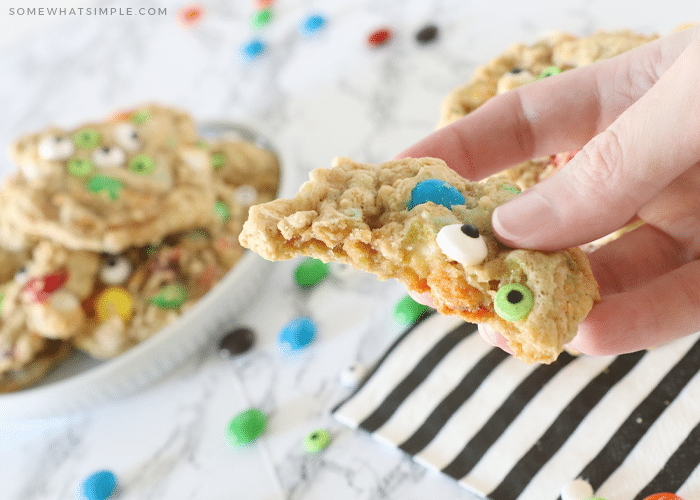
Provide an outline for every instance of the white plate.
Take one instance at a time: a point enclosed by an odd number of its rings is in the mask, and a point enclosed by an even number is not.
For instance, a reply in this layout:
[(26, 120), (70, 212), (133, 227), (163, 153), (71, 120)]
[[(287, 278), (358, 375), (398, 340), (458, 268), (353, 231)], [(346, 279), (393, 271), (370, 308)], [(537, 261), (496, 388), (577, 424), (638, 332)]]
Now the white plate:
[[(222, 325), (230, 324), (252, 298), (257, 296), (269, 273), (272, 263), (247, 250), (241, 259), (216, 286), (176, 321), (137, 346), (111, 360), (98, 362), (81, 353), (75, 352), (37, 385), (26, 390), (0, 395), (0, 418), (38, 418), (78, 412), (124, 397), (137, 391), (173, 369), (214, 336), (222, 334)], [(241, 137), (276, 153), (280, 163), (280, 197), (293, 197), (296, 187), (286, 159), (264, 135), (242, 126), (220, 122), (200, 125), (200, 133), (206, 139), (217, 137)]]

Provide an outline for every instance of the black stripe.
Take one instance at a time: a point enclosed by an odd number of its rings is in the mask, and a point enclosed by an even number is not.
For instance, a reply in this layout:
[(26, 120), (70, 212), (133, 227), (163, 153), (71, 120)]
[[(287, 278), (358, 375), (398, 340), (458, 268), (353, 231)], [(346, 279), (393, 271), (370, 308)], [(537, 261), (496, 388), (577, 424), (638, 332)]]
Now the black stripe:
[(510, 356), (500, 348), (494, 348), (487, 353), (463, 378), (460, 382), (440, 403), (426, 419), (424, 423), (405, 441), (399, 445), (400, 449), (410, 455), (416, 455), (429, 444), (452, 416), (476, 390), (490, 373), (505, 359)]
[[(365, 376), (363, 380), (355, 389), (351, 394), (338, 404), (330, 411), (334, 414), (337, 410), (354, 397), (357, 393), (370, 379), (382, 364), (390, 355), (422, 322), (426, 321), (431, 317), (437, 317), (437, 313), (433, 310), (428, 310), (428, 311), (420, 315), (417, 321), (411, 325), (408, 329), (401, 334), (379, 360), (375, 363), (373, 367)], [(473, 325), (474, 330), (476, 330), (477, 326)]]
[(644, 355), (646, 351), (642, 351), (622, 356), (619, 356), (594, 378), (578, 393), (562, 411), (533, 447), (526, 453), (510, 471), (500, 484), (489, 496), (494, 500), (515, 500), (529, 484), (542, 467), (560, 448), (564, 444), (581, 422), (610, 389), (634, 368)]
[(635, 500), (641, 500), (654, 493), (662, 491), (667, 492), (677, 492), (694, 471), (700, 466), (700, 425), (698, 423), (679, 447), (672, 455), (659, 472), (652, 480), (635, 498)]
[(477, 330), (474, 324), (468, 323), (463, 323), (441, 338), (394, 388), (376, 410), (358, 425), (369, 432), (373, 432), (382, 426), (393, 414), (400, 405), (430, 374), (450, 351), (470, 334)]
[(667, 406), (667, 402), (674, 399), (697, 372), (700, 365), (700, 341), (694, 344), (683, 357), (664, 377), (660, 382), (650, 393), (632, 412), (594, 459), (578, 475), (589, 481), (594, 490), (598, 489), (604, 482), (620, 465)]
[(467, 475), (490, 447), (507, 428), (529, 402), (540, 390), (546, 383), (575, 358), (567, 352), (563, 352), (553, 364), (539, 366), (522, 381), (511, 393), (501, 406), (488, 420), (450, 464), (443, 468), (442, 472), (451, 477), (458, 480)]

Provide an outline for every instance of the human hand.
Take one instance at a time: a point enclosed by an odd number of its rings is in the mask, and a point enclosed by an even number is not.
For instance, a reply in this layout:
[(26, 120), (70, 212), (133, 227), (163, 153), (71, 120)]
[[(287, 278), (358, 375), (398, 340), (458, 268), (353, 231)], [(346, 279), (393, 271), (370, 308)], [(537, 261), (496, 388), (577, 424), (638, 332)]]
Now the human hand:
[[(565, 72), (493, 98), (463, 118), (439, 130), (402, 152), (399, 157), (438, 157), (469, 180), (478, 180), (523, 161), (561, 151), (580, 150), (559, 172), (494, 210), (492, 225), (499, 240), (510, 247), (555, 250), (587, 243), (617, 230), (637, 218), (647, 223), (588, 255), (602, 298), (580, 325), (571, 347), (584, 353), (596, 355), (620, 354), (654, 346), (700, 330), (700, 211), (700, 26), (675, 33), (608, 60)], [(508, 349), (503, 336), (480, 324), (481, 335), (492, 344)], [(413, 297), (426, 303), (426, 297)]]

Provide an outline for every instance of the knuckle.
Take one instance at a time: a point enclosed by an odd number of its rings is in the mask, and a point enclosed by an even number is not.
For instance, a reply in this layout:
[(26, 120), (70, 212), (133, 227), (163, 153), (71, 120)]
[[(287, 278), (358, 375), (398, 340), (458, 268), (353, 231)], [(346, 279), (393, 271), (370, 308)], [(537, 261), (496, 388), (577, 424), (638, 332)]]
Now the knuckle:
[(607, 129), (596, 137), (596, 139), (584, 147), (580, 152), (583, 168), (576, 168), (571, 172), (577, 187), (581, 194), (598, 197), (618, 184), (621, 176), (623, 163), (623, 148), (618, 134), (611, 129)]

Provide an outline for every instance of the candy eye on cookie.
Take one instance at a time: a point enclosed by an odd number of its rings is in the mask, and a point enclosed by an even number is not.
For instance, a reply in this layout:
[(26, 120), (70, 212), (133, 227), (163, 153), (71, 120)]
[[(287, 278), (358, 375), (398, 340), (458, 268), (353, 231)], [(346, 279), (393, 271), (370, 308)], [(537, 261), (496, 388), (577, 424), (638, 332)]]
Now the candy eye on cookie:
[(102, 146), (102, 147), (95, 149), (92, 155), (92, 159), (95, 165), (99, 168), (113, 168), (122, 166), (125, 161), (125, 154), (123, 150), (118, 147)]
[(70, 157), (74, 151), (74, 145), (70, 138), (60, 135), (50, 135), (41, 139), (38, 145), (38, 154), (42, 159), (51, 161), (60, 160), (64, 160)]
[(531, 290), (527, 287), (519, 283), (508, 283), (500, 287), (497, 292), (494, 303), (494, 307), (496, 314), (505, 320), (510, 322), (524, 320), (532, 310), (534, 306), (534, 296)]
[(133, 267), (130, 261), (125, 257), (118, 255), (107, 255), (103, 257), (100, 268), (99, 275), (102, 282), (109, 285), (117, 285), (122, 284), (128, 279), (131, 274)]
[(114, 132), (114, 136), (119, 145), (127, 151), (132, 152), (136, 151), (141, 148), (141, 143), (139, 135), (134, 126), (130, 123), (120, 123), (115, 126)]
[(485, 242), (478, 229), (474, 225), (468, 224), (452, 224), (443, 227), (438, 233), (436, 238), (436, 242), (444, 254), (451, 259), (456, 261), (465, 266), (474, 266), (483, 263), (488, 254), (488, 249)]

